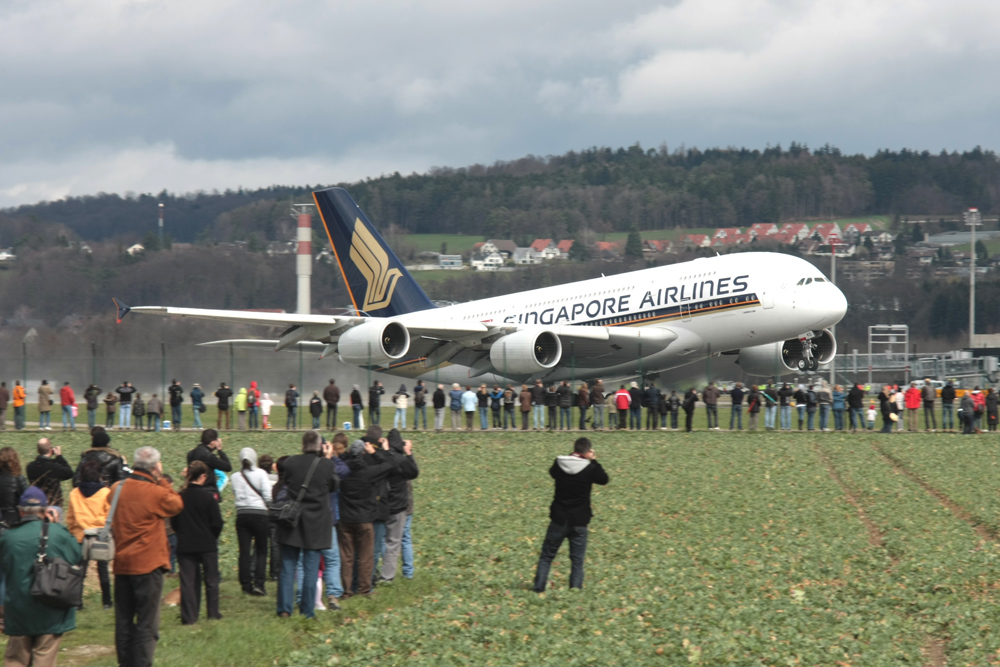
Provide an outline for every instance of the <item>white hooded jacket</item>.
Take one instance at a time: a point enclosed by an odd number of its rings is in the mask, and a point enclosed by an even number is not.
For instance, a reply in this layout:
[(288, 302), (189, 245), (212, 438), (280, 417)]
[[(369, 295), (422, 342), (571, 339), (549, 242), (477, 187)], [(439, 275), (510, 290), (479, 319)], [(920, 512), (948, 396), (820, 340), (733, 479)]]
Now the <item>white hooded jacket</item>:
[[(240, 470), (234, 470), (231, 476), (231, 480), (237, 513), (267, 513), (271, 499), (271, 482), (267, 473), (261, 469), (257, 467), (257, 453), (253, 448), (245, 447), (240, 450), (239, 463)], [(248, 460), (251, 464), (250, 469), (243, 469), (243, 460)]]

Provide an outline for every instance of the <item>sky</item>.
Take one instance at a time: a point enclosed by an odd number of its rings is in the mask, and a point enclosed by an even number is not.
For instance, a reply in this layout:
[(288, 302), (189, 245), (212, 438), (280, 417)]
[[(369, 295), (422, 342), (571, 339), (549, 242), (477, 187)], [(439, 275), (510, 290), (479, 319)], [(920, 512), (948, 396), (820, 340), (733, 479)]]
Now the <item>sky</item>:
[(762, 148), (794, 141), (816, 147), (829, 143), (851, 153), (904, 148), (933, 150), (1000, 149), (996, 77), (1000, 64), (1000, 3), (966, 0), (677, 0), (673, 2), (569, 0), (363, 0), (2, 0), (0, 14), (0, 207), (102, 192), (172, 192), (349, 182), (396, 172), (404, 174), (603, 146)]

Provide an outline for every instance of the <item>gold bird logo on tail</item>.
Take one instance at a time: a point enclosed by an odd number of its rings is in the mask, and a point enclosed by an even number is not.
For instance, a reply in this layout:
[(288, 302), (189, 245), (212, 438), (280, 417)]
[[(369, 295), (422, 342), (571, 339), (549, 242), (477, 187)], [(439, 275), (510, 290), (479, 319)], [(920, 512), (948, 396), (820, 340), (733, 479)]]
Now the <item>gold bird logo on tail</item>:
[(389, 268), (389, 256), (368, 229), (364, 225), (360, 219), (356, 219), (349, 256), (368, 282), (362, 310), (367, 312), (384, 308), (390, 303), (397, 281), (403, 275), (398, 268)]

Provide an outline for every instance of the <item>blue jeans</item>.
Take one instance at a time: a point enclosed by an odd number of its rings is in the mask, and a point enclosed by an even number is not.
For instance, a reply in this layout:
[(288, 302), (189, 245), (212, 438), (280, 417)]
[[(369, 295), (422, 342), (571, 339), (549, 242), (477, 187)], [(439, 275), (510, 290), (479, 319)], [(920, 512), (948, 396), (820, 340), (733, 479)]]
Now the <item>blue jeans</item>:
[(402, 430), (406, 430), (407, 427), (406, 422), (407, 413), (406, 409), (400, 408), (396, 408), (395, 411), (393, 426)]
[(503, 428), (507, 429), (509, 424), (510, 428), (516, 429), (517, 427), (516, 419), (514, 410), (512, 404), (510, 408), (504, 407), (503, 416)]
[[(332, 533), (332, 547), (319, 551), (324, 564), (323, 578), (324, 582), (324, 595), (328, 597), (332, 596), (340, 599), (343, 595), (341, 573), (339, 544), (335, 528)], [(301, 593), (303, 586), (304, 569), (302, 555), (299, 556), (296, 571), (296, 585), (298, 589), (296, 595), (296, 601), (301, 604)]]
[(25, 406), (14, 406), (14, 410), (15, 430), (23, 430), (25, 427)]
[[(249, 429), (253, 430), (259, 428), (259, 409), (255, 406), (248, 409), (249, 418)], [(200, 422), (198, 425), (200, 426)]]
[(97, 411), (95, 407), (95, 409), (88, 409), (88, 428), (91, 429), (96, 425), (96, 415)]
[(352, 426), (355, 430), (360, 428), (360, 416), (363, 409), (363, 405), (352, 405), (353, 413), (353, 421)]
[(820, 430), (825, 430), (827, 427), (829, 416), (830, 406), (825, 404), (819, 406), (819, 426)]
[(807, 428), (811, 431), (814, 430), (815, 419), (816, 415), (816, 409), (815, 408), (811, 409), (807, 409), (807, 420), (808, 424)]
[(954, 429), (954, 411), (953, 404), (942, 404), (942, 429), (946, 429), (950, 430)]
[(277, 614), (287, 613), (291, 615), (294, 609), (294, 589), (296, 570), (300, 554), (303, 560), (303, 580), (299, 608), (300, 613), (308, 618), (314, 618), (315, 613), (314, 609), (316, 598), (319, 563), (322, 552), (318, 550), (307, 550), (283, 544), (281, 544), (281, 568), (278, 585), (277, 602)]
[(798, 413), (798, 418), (799, 430), (802, 430), (806, 417), (806, 407), (804, 404), (796, 406), (796, 409)]
[(481, 430), (487, 430), (489, 427), (489, 407), (479, 407), (478, 411), (479, 411)]
[(882, 417), (883, 423), (881, 431), (883, 433), (891, 433), (893, 429), (893, 423), (887, 415), (883, 414)]
[(63, 428), (67, 428), (67, 421), (70, 428), (75, 430), (75, 418), (73, 414), (73, 405), (62, 406), (62, 424)]
[(369, 406), (370, 425), (380, 425), (380, 407), (375, 407)]
[(175, 406), (171, 406), (171, 410), (172, 426), (173, 429), (180, 429), (181, 425), (181, 419), (182, 409), (180, 405)]
[(203, 428), (201, 420), (201, 412), (200, 410), (201, 404), (192, 404), (193, 420), (193, 427), (199, 429)]
[(742, 430), (742, 423), (743, 405), (734, 405), (732, 408), (730, 424), (730, 430), (733, 430), (734, 426), (734, 423), (738, 423), (739, 430)]
[(571, 411), (569, 407), (560, 407), (559, 412), (559, 428), (568, 430), (572, 427), (571, 420)]
[(717, 405), (706, 405), (707, 424), (707, 428), (711, 429), (718, 427), (718, 418)]
[(132, 403), (123, 403), (118, 406), (118, 428), (132, 428)]
[(286, 407), (287, 412), (286, 423), (286, 430), (292, 430), (296, 425), (296, 416), (297, 406)]
[(570, 588), (582, 588), (584, 577), (584, 563), (587, 544), (588, 526), (572, 526), (550, 522), (544, 539), (534, 582), (534, 591), (539, 593), (545, 590), (551, 565), (563, 541), (569, 539), (569, 544), (571, 565)]
[(866, 428), (864, 412), (864, 408), (850, 408), (849, 411), (850, 426), (852, 430), (859, 428), (863, 430)]
[(845, 408), (833, 408), (834, 419), (835, 429), (839, 431), (844, 429), (844, 416)]
[(775, 425), (777, 413), (777, 405), (769, 405), (765, 407), (765, 429), (773, 429)]
[(414, 575), (414, 555), (411, 530), (413, 515), (407, 515), (401, 546), (402, 571), (404, 578), (412, 579)]
[(314, 430), (319, 430), (321, 426), (321, 416), (312, 416), (312, 423), (311, 428)]
[(533, 406), (533, 425), (535, 429), (541, 429), (546, 427), (545, 406), (537, 404)]
[(378, 575), (381, 571), (380, 562), (385, 552), (386, 521), (373, 521), (373, 527), (374, 538), (373, 547), (373, 577)]
[(50, 427), (51, 423), (51, 411), (45, 411), (39, 413), (39, 428)]
[(780, 414), (781, 430), (791, 430), (791, 406), (780, 406), (781, 416)]
[(415, 406), (414, 411), (414, 428), (420, 428), (421, 417), (423, 421), (423, 429), (427, 430), (427, 418), (426, 405), (419, 406)]
[(629, 427), (636, 430), (641, 430), (642, 426), (642, 421), (641, 406), (636, 408), (631, 408), (629, 412)]

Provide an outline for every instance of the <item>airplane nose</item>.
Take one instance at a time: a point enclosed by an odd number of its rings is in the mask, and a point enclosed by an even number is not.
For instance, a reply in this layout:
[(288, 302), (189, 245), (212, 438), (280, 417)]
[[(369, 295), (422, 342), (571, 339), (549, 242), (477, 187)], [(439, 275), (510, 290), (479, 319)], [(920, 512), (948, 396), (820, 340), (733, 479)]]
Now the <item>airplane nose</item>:
[(848, 306), (845, 294), (836, 286), (831, 283), (832, 293), (828, 306), (836, 318), (836, 322), (840, 322), (846, 314)]

